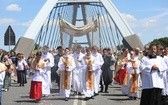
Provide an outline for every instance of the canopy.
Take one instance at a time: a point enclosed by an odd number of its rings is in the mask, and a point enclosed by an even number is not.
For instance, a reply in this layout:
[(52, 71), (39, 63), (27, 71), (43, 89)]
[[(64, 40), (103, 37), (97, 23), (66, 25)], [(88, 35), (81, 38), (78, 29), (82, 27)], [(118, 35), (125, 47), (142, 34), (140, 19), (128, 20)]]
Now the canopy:
[(62, 19), (60, 21), (60, 25), (61, 31), (66, 33), (70, 35), (75, 37), (79, 37), (87, 34), (88, 33), (93, 31), (93, 32), (97, 31), (97, 29), (98, 25), (97, 20), (95, 20), (92, 22), (88, 23), (88, 24), (81, 27), (77, 27), (70, 23)]

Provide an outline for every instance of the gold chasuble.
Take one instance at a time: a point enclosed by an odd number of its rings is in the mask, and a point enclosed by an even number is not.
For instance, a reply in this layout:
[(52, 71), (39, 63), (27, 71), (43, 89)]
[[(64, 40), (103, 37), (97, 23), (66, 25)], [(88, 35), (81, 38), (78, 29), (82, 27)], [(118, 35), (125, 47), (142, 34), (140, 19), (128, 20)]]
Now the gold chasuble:
[(136, 69), (134, 68), (138, 68), (138, 66), (137, 61), (130, 61), (131, 64), (133, 69), (134, 70), (132, 74), (130, 74), (130, 92), (132, 93), (136, 93), (138, 90), (138, 80), (139, 74), (136, 73)]
[(62, 74), (61, 79), (62, 79), (61, 83), (61, 87), (62, 89), (66, 89), (69, 90), (71, 86), (70, 87), (70, 83), (71, 79), (70, 80), (71, 75), (71, 71), (68, 71), (69, 69), (72, 65), (72, 58), (69, 56), (64, 56), (62, 59), (63, 65), (64, 63), (65, 70), (64, 70), (60, 73), (62, 73), (61, 76)]
[(44, 69), (45, 67), (45, 63), (42, 59), (38, 60), (34, 59), (31, 63), (30, 67), (31, 65), (31, 69), (32, 68), (35, 70), (39, 71)]
[(84, 57), (85, 63), (87, 65), (86, 70), (86, 89), (92, 90), (93, 88), (94, 90), (94, 72), (92, 68), (93, 68), (92, 65), (94, 62), (94, 58), (90, 57)]

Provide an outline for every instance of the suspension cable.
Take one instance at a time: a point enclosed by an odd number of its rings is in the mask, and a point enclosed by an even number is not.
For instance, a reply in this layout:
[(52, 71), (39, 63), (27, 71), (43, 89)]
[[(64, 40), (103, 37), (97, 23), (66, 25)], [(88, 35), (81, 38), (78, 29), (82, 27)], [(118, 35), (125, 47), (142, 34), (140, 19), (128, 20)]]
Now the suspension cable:
[[(102, 18), (104, 17), (102, 17), (99, 19), (101, 20), (102, 28), (101, 28), (103, 33), (105, 33), (101, 35), (104, 36), (104, 41), (105, 39), (104, 44), (105, 42), (105, 47), (109, 46), (107, 44), (108, 40), (106, 36), (106, 32), (104, 28), (104, 23)], [(102, 16), (103, 15), (102, 11), (98, 12), (102, 14), (100, 15)], [(96, 5), (98, 11), (100, 10)]]
[[(99, 39), (98, 44), (99, 42), (99, 46), (105, 46), (102, 44), (105, 44), (104, 38), (103, 33), (104, 32), (100, 30), (102, 30), (100, 25), (99, 24), (99, 29), (98, 33)], [(96, 15), (98, 19), (98, 15), (100, 13), (95, 11), (97, 10), (94, 8), (95, 6), (92, 7), (93, 12), (95, 15), (95, 17)], [(100, 19), (98, 21), (100, 24)], [(101, 38), (102, 36), (103, 38)]]
[[(52, 41), (51, 41), (54, 35), (52, 33), (55, 21), (56, 11), (58, 9), (54, 8), (53, 7), (54, 10), (52, 11), (54, 11), (52, 19), (51, 29), (50, 29), (48, 42), (47, 44), (51, 49), (51, 45), (50, 47)], [(52, 38), (51, 39), (51, 37), (52, 37)]]
[[(58, 44), (57, 44), (59, 40), (59, 36), (61, 36), (57, 34), (59, 34), (60, 27), (57, 27), (56, 31), (55, 34), (56, 32), (56, 37), (54, 41), (54, 47), (57, 47)], [(58, 21), (58, 26), (59, 24), (59, 13), (63, 13), (62, 12), (64, 8), (63, 6), (60, 6), (59, 9), (57, 17)], [(65, 4), (61, 4), (59, 5), (64, 5)]]
[[(110, 36), (109, 31), (108, 33), (108, 29), (107, 25), (108, 26), (104, 15), (106, 14), (103, 14), (103, 8), (101, 6), (100, 9), (102, 13), (102, 16), (104, 17), (102, 17), (104, 21), (103, 23), (104, 25), (103, 24), (104, 28), (105, 33), (106, 32), (106, 36), (105, 37), (107, 41), (108, 46), (107, 47), (109, 46), (110, 48), (110, 41), (108, 40), (111, 40), (107, 37)], [(106, 31), (105, 31), (105, 27), (106, 27)]]

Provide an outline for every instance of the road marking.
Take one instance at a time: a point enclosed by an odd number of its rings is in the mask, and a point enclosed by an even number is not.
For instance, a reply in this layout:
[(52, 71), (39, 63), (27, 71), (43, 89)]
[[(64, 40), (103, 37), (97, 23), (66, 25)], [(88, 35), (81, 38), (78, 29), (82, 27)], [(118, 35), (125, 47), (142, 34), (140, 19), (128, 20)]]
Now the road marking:
[[(86, 101), (84, 100), (82, 100), (82, 105), (86, 105)], [(82, 96), (83, 99), (85, 96)]]
[(78, 105), (78, 95), (75, 95), (75, 97), (73, 105)]

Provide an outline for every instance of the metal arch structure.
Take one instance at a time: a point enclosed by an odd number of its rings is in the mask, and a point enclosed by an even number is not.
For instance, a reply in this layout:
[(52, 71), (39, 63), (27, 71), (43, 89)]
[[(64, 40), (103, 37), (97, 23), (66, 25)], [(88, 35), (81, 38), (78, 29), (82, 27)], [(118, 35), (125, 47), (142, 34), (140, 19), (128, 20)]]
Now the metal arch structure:
[[(36, 40), (44, 25), (46, 21), (51, 14), (53, 9), (59, 7), (64, 6), (66, 6), (62, 4), (73, 5), (73, 12), (72, 16), (71, 23), (75, 25), (77, 20), (77, 14), (78, 10), (77, 9), (80, 4), (81, 6), (82, 15), (83, 19), (83, 23), (84, 25), (88, 23), (86, 14), (86, 10), (85, 5), (92, 4), (92, 5), (99, 4), (103, 7), (105, 8), (105, 10), (108, 14), (109, 15), (103, 18), (105, 19), (109, 16), (111, 20), (116, 28), (117, 31), (116, 34), (119, 40), (118, 34), (123, 38), (122, 42), (130, 49), (136, 47), (143, 49), (143, 46), (138, 36), (134, 33), (126, 22), (122, 17), (120, 13), (111, 0), (47, 0), (46, 2), (37, 15), (32, 23), (29, 27), (24, 36), (20, 38), (15, 47), (15, 51), (17, 52), (24, 53), (26, 57), (27, 56), (30, 54), (33, 49), (35, 44), (35, 40)], [(91, 45), (91, 39), (89, 36), (90, 33), (89, 32), (86, 36), (87, 40), (86, 45), (87, 43), (90, 47)], [(108, 37), (104, 35), (101, 43), (106, 42), (106, 40), (116, 36), (108, 36)], [(71, 47), (73, 43), (73, 38), (74, 37), (70, 36), (68, 45)], [(94, 9), (92, 8), (94, 10), (91, 10), (95, 13), (98, 11), (103, 11), (103, 10), (96, 8), (98, 9)], [(115, 41), (109, 40), (108, 44), (110, 44)], [(132, 39), (137, 42), (137, 41), (140, 43), (136, 43), (132, 42)], [(59, 40), (55, 40), (55, 43), (58, 43)], [(102, 34), (104, 34), (107, 32), (102, 32), (101, 30)], [(47, 26), (47, 31), (44, 32), (46, 32), (48, 31), (48, 27)], [(100, 36), (99, 39), (100, 40), (101, 40)], [(103, 46), (107, 46), (109, 45), (105, 45)], [(100, 29), (103, 30), (103, 29), (104, 28)], [(55, 38), (54, 35), (53, 38)]]

